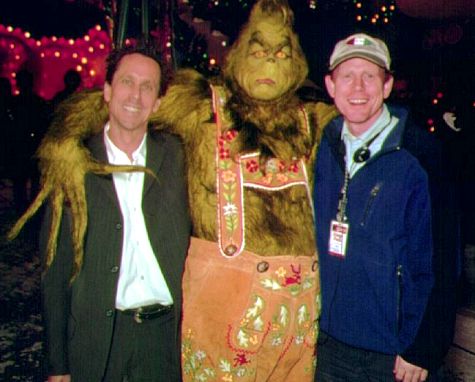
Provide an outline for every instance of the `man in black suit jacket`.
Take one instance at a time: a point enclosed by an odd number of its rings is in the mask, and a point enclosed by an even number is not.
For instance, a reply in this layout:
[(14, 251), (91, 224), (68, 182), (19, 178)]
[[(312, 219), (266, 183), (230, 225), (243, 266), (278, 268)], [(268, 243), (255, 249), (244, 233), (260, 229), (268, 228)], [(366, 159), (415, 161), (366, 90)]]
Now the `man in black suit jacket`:
[[(86, 174), (85, 187), (87, 210), (87, 230), (84, 236), (82, 255), (78, 257), (72, 236), (76, 217), (74, 208), (66, 208), (62, 219), (56, 253), (43, 278), (42, 287), (50, 382), (118, 382), (122, 381), (161, 382), (180, 381), (180, 349), (179, 326), (182, 300), (181, 280), (190, 231), (181, 145), (177, 138), (164, 133), (148, 131), (149, 116), (159, 107), (160, 65), (149, 48), (130, 47), (112, 52), (108, 60), (104, 98), (109, 108), (109, 119), (101, 133), (91, 138), (86, 144), (97, 161), (120, 165), (133, 165), (146, 166), (149, 171), (116, 172), (112, 175)], [(48, 209), (41, 237), (43, 252), (48, 253), (47, 244), (53, 209)]]

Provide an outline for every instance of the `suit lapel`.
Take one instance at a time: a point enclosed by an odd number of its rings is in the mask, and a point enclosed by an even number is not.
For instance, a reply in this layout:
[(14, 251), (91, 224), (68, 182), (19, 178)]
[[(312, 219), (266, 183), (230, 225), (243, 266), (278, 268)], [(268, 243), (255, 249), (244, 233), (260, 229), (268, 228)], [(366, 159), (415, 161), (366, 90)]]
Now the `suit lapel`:
[[(147, 139), (147, 150), (146, 167), (153, 171), (159, 180), (160, 169), (166, 154), (166, 148), (162, 141), (152, 132), (149, 132)], [(143, 192), (144, 197), (152, 186), (153, 182), (157, 180), (148, 174), (145, 174), (145, 178)]]
[[(93, 157), (98, 161), (102, 163), (108, 163), (108, 159), (103, 136), (103, 129), (100, 133), (94, 136), (89, 140), (87, 145)], [(117, 203), (117, 198), (112, 175), (111, 174), (107, 175), (98, 175), (94, 177), (100, 185), (105, 189), (106, 196), (110, 198)]]

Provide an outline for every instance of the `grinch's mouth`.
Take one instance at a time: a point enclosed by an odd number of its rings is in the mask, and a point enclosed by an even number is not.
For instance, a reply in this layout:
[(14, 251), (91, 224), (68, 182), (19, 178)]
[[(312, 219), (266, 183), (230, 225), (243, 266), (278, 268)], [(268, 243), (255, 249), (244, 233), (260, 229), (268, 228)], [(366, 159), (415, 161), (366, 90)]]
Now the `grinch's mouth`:
[(266, 78), (262, 79), (257, 79), (256, 81), (258, 84), (273, 85), (275, 84), (275, 81), (269, 78)]

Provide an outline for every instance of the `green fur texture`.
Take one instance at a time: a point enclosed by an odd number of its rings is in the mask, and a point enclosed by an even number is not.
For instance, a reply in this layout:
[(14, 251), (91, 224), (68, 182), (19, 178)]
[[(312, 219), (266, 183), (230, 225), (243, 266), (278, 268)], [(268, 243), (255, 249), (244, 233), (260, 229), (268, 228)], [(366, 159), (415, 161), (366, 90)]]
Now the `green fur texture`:
[[(228, 97), (227, 112), (232, 125), (226, 127), (238, 129), (241, 133), (231, 149), (235, 155), (258, 148), (266, 157), (273, 156), (284, 160), (305, 157), (311, 190), (314, 160), (322, 129), (336, 114), (335, 108), (321, 103), (300, 104), (293, 93), (307, 76), (307, 65), (296, 36), (291, 28), (293, 16), (286, 0), (260, 0), (254, 7), (249, 21), (228, 55), (224, 69), (223, 78), (211, 80), (214, 85), (224, 86)], [(87, 91), (75, 95), (61, 106), (38, 152), (41, 172), (41, 191), (27, 211), (9, 232), (10, 239), (16, 236), (26, 222), (46, 200), (50, 200), (53, 216), (49, 235), (47, 265), (51, 264), (55, 255), (57, 238), (64, 207), (68, 205), (72, 218), (72, 235), (75, 254), (74, 277), (81, 268), (83, 256), (83, 240), (87, 225), (87, 213), (84, 184), (86, 173), (107, 174), (117, 171), (138, 171), (134, 166), (113, 166), (95, 161), (83, 144), (83, 140), (102, 129), (109, 113), (101, 91)], [(217, 242), (216, 149), (216, 127), (213, 116), (210, 82), (194, 70), (178, 70), (157, 112), (150, 118), (156, 129), (166, 129), (181, 136), (186, 148), (187, 164), (186, 168), (192, 221), (195, 236)], [(246, 249), (263, 256), (282, 255), (312, 255), (315, 251), (312, 209), (307, 191), (303, 185), (272, 192), (248, 188), (244, 192)], [(240, 65), (241, 46), (253, 29), (253, 24), (261, 18), (277, 13), (274, 18), (289, 28), (295, 56), (295, 79), (290, 89), (277, 100), (263, 103), (248, 97), (233, 77), (233, 65)], [(303, 106), (309, 115), (310, 132), (298, 109)]]
[(119, 171), (145, 171), (135, 166), (114, 166), (96, 161), (82, 143), (84, 139), (100, 132), (103, 128), (108, 116), (108, 109), (103, 99), (102, 91), (85, 91), (74, 95), (59, 106), (52, 123), (39, 148), (37, 154), (41, 175), (40, 190), (34, 201), (6, 235), (10, 241), (15, 238), (28, 220), (32, 217), (45, 202), (49, 198), (52, 211), (52, 217), (49, 238), (47, 244), (47, 253), (46, 266), (50, 265), (56, 253), (56, 244), (64, 208), (67, 204), (72, 216), (72, 240), (75, 256), (75, 261), (73, 271), (73, 278), (81, 268), (83, 257), (83, 240), (87, 225), (87, 212), (84, 180), (86, 173), (109, 174)]

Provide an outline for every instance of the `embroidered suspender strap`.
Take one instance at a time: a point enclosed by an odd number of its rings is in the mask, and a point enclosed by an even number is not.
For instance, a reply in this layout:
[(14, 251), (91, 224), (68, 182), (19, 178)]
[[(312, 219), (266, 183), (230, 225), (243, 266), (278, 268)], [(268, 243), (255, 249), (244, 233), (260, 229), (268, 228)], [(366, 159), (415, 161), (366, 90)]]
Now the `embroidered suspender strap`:
[[(220, 253), (226, 257), (235, 257), (243, 252), (245, 245), (245, 232), (244, 187), (264, 189), (271, 192), (298, 185), (304, 186), (307, 192), (307, 196), (313, 211), (312, 198), (307, 176), (304, 158), (297, 158), (287, 163), (277, 158), (272, 158), (267, 161), (265, 174), (259, 169), (259, 152), (240, 155), (235, 158), (230, 158), (230, 145), (237, 135), (237, 131), (231, 128), (231, 122), (227, 120), (224, 108), (226, 101), (226, 95), (224, 89), (218, 86), (211, 86), (213, 98), (213, 108), (216, 126), (216, 148), (217, 216), (217, 230)], [(302, 113), (307, 135), (309, 133), (309, 124), (307, 112), (302, 107), (298, 110)]]
[(245, 245), (244, 224), (243, 184), (240, 168), (240, 157), (233, 160), (230, 156), (230, 152), (229, 148), (230, 144), (237, 135), (235, 130), (229, 130), (230, 125), (226, 125), (224, 107), (226, 100), (226, 95), (223, 87), (211, 86), (213, 98), (213, 108), (215, 117), (216, 129), (216, 145), (217, 203), (217, 228), (219, 249), (221, 254), (226, 257), (234, 257), (239, 255), (243, 250)]

